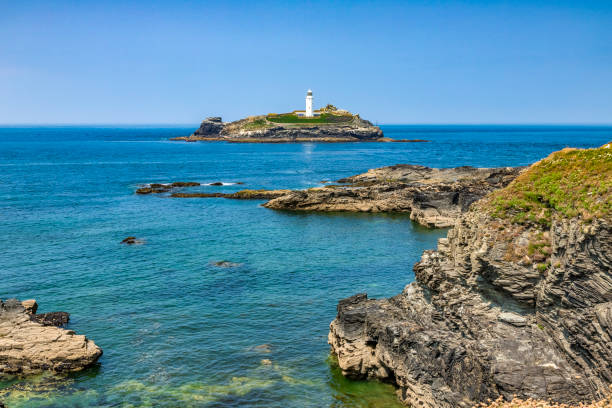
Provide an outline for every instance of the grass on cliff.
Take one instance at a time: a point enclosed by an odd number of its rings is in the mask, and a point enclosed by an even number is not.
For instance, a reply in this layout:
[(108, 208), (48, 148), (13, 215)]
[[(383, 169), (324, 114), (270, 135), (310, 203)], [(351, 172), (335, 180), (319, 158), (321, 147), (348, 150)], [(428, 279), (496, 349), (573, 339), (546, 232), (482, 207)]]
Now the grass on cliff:
[(349, 122), (353, 119), (353, 115), (340, 115), (328, 113), (324, 113), (319, 116), (314, 117), (310, 118), (304, 117), (300, 117), (295, 114), (283, 114), (271, 116), (266, 117), (269, 122), (289, 124), (293, 123), (306, 124), (323, 124), (342, 123)]
[(263, 129), (271, 126), (264, 118), (260, 118), (252, 121), (245, 124), (243, 128), (246, 130), (254, 130)]
[(610, 216), (612, 209), (612, 146), (608, 144), (599, 148), (589, 149), (563, 149), (532, 165), (505, 188), (495, 192), (485, 201), (494, 216), (520, 224), (534, 223), (550, 226), (553, 216), (560, 215), (568, 218), (579, 216), (586, 220), (596, 217)]

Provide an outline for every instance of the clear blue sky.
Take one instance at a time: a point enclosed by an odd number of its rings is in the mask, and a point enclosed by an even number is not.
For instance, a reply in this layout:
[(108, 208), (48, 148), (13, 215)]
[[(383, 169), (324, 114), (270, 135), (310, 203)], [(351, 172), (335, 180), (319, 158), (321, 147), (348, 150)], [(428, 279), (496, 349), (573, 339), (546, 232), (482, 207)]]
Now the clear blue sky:
[(380, 1), (215, 2), (197, 1), (0, 1), (0, 123), (103, 123), (116, 124), (197, 123), (205, 116), (218, 115), (229, 121), (246, 115), (302, 109), (306, 89), (313, 88), (316, 108), (329, 102), (381, 123), (612, 123), (612, 0), (604, 1)]

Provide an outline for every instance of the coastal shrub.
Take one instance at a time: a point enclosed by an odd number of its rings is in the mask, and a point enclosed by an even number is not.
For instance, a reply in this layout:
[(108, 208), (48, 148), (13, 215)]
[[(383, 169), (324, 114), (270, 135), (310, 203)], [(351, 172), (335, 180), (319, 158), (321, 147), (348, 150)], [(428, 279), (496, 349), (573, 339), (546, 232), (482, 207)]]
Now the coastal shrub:
[(559, 215), (569, 218), (579, 216), (586, 220), (610, 215), (612, 208), (612, 149), (607, 145), (599, 148), (589, 149), (563, 149), (534, 164), (519, 176), (505, 188), (493, 193), (486, 201), (494, 216), (503, 219), (508, 219), (517, 224), (539, 224), (550, 228), (553, 217)]
[(249, 130), (254, 130), (264, 128), (271, 126), (267, 123), (266, 119), (261, 118), (252, 121), (244, 125), (244, 129)]

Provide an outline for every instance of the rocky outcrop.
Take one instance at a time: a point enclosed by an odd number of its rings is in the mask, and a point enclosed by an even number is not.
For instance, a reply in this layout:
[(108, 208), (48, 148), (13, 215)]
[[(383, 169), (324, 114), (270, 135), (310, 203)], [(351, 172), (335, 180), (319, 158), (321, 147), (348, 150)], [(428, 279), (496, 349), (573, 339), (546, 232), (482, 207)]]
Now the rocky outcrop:
[[(174, 189), (197, 186), (202, 185), (198, 182), (174, 182), (170, 183), (155, 183), (147, 184), (141, 187), (136, 190), (136, 194), (144, 195), (151, 194), (158, 194), (170, 192)], [(214, 183), (210, 185), (219, 185)]]
[(14, 299), (0, 301), (0, 373), (22, 375), (46, 371), (64, 372), (78, 371), (95, 363), (102, 353), (101, 349), (83, 335), (77, 335), (74, 331), (56, 327), (68, 324), (68, 314), (64, 312), (57, 312), (42, 314), (35, 314), (37, 306), (34, 301), (24, 301), (25, 305)]
[(171, 194), (171, 197), (176, 198), (221, 198), (245, 200), (261, 200), (263, 199), (268, 200), (280, 197), (288, 194), (292, 192), (291, 190), (256, 190), (246, 189), (231, 193), (185, 193), (179, 192)]
[(397, 165), (370, 170), (366, 173), (339, 180), (347, 185), (327, 185), (323, 187), (290, 192), (263, 205), (268, 208), (281, 210), (308, 211), (387, 212), (402, 212), (409, 213), (411, 219), (425, 226), (441, 228), (451, 226), (460, 215), (468, 209), (471, 204), (493, 190), (504, 187), (519, 174), (522, 168), (495, 168), (487, 169), (468, 167), (441, 169), (412, 165)]
[[(612, 220), (610, 216), (610, 190), (599, 188), (609, 182), (612, 169), (609, 153), (588, 151), (572, 156), (554, 156), (533, 166), (508, 187), (477, 203), (457, 221), (446, 238), (440, 239), (436, 251), (425, 251), (414, 269), (416, 281), (408, 285), (400, 295), (387, 299), (368, 299), (367, 294), (359, 294), (339, 302), (337, 318), (330, 324), (329, 343), (344, 374), (356, 378), (376, 378), (396, 384), (401, 402), (420, 407), (469, 407), (501, 395), (507, 401), (514, 397), (574, 403), (604, 398), (612, 381)], [(595, 170), (573, 188), (568, 178), (558, 177), (560, 165), (577, 177)], [(510, 199), (506, 205), (520, 211), (513, 215), (499, 212), (507, 195)], [(550, 225), (531, 213), (552, 212)], [(530, 184), (541, 192), (519, 192)], [(558, 200), (551, 204), (552, 193)]]
[(202, 138), (213, 137), (217, 137), (224, 128), (224, 124), (221, 117), (209, 117), (202, 121), (200, 127), (194, 132), (193, 136)]
[[(238, 143), (280, 143), (303, 142), (342, 142), (393, 141), (395, 140), (384, 138), (382, 130), (368, 121), (360, 118), (358, 115), (349, 116), (350, 120), (336, 123), (278, 123), (268, 120), (268, 116), (255, 116), (228, 123), (223, 123), (220, 118), (208, 118), (202, 122), (201, 126), (191, 136), (174, 138), (171, 140), (196, 141), (226, 141)], [(401, 140), (405, 142), (409, 140)]]

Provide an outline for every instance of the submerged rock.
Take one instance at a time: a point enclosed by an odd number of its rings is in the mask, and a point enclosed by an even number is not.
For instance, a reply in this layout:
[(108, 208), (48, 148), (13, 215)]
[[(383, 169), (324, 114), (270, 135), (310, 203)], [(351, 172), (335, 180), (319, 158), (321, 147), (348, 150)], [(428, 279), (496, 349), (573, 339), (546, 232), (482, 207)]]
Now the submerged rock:
[[(67, 322), (67, 315), (62, 312), (39, 315), (28, 313), (22, 304), (13, 298), (5, 301), (0, 301), (0, 373), (23, 375), (46, 371), (64, 372), (71, 371), (78, 371), (95, 363), (102, 353), (101, 349), (92, 341), (81, 335), (76, 335), (74, 331), (55, 327), (55, 323), (62, 321), (65, 315)], [(41, 324), (39, 320), (43, 322), (48, 324)]]
[(242, 266), (242, 264), (224, 260), (222, 261), (214, 262), (214, 265), (218, 267), (226, 268), (230, 268)]
[(198, 182), (174, 182), (165, 184), (161, 183), (152, 183), (139, 188), (136, 190), (136, 194), (144, 195), (149, 194), (157, 194), (166, 193), (174, 189), (188, 187), (198, 186), (202, 185)]
[(130, 237), (127, 237), (121, 241), (121, 244), (132, 245), (139, 245), (144, 244), (144, 240), (142, 240), (132, 236), (128, 236)]
[[(574, 404), (604, 398), (612, 378), (612, 221), (609, 206), (599, 204), (610, 202), (611, 190), (600, 187), (599, 179), (608, 184), (612, 178), (612, 158), (605, 152), (587, 152), (583, 155), (554, 155), (532, 166), (507, 187), (494, 193), (477, 203), (457, 220), (445, 239), (439, 239), (437, 251), (425, 251), (414, 269), (416, 281), (408, 285), (401, 294), (387, 299), (370, 299), (364, 293), (339, 301), (337, 318), (330, 325), (329, 342), (344, 375), (355, 378), (376, 378), (397, 384), (401, 401), (412, 406), (435, 408), (471, 407), (488, 399), (534, 398)], [(574, 185), (564, 175), (563, 168), (576, 177), (590, 176)], [(549, 203), (549, 191), (557, 192), (557, 207)], [(543, 256), (542, 262), (536, 264), (529, 260), (537, 251)], [(548, 184), (538, 183), (545, 178)]]

